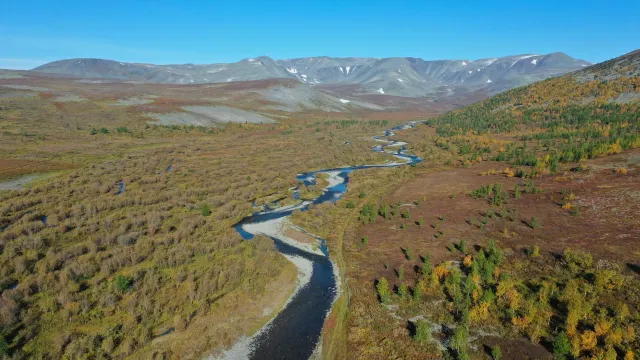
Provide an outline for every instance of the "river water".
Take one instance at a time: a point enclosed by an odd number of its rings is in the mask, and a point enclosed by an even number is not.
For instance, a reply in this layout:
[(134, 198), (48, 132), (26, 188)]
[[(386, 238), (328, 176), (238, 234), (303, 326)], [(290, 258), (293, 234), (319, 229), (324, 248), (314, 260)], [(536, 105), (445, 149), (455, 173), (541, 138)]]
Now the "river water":
[(338, 295), (337, 270), (330, 258), (324, 240), (319, 239), (316, 247), (298, 243), (278, 232), (278, 227), (286, 217), (290, 216), (295, 209), (306, 211), (310, 204), (318, 204), (337, 201), (346, 193), (350, 172), (362, 169), (409, 165), (421, 162), (421, 158), (406, 153), (405, 143), (389, 140), (395, 135), (394, 131), (412, 128), (419, 122), (412, 122), (386, 131), (384, 136), (372, 137), (381, 144), (374, 147), (373, 151), (388, 153), (399, 160), (391, 163), (374, 165), (364, 165), (323, 170), (299, 174), (296, 178), (306, 186), (315, 184), (317, 175), (321, 173), (328, 174), (330, 184), (321, 195), (314, 199), (292, 206), (271, 209), (266, 205), (264, 210), (241, 220), (234, 228), (246, 241), (261, 233), (271, 238), (279, 251), (290, 259), (299, 259), (293, 263), (299, 267), (299, 272), (307, 272), (303, 282), (281, 312), (252, 337), (236, 344), (233, 348), (222, 355), (222, 359), (309, 359), (317, 347), (325, 319)]

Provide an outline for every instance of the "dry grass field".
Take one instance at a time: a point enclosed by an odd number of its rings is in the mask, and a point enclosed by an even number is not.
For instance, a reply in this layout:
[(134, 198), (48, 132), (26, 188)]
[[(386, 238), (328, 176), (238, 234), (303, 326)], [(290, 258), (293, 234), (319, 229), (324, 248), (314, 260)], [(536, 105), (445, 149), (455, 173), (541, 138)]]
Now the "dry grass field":
[[(388, 121), (340, 119), (319, 114), (285, 119), (277, 124), (220, 124), (214, 127), (152, 125), (145, 113), (152, 111), (174, 111), (176, 107), (200, 104), (199, 96), (181, 93), (179, 98), (150, 97), (151, 103), (113, 106), (117, 99), (129, 97), (121, 84), (111, 97), (109, 84), (82, 84), (81, 101), (59, 101), (61, 86), (77, 88), (67, 80), (49, 79), (50, 83), (36, 82), (42, 87), (59, 89), (55, 93), (39, 92), (35, 97), (13, 96), (0, 98), (0, 183), (21, 185), (0, 192), (0, 308), (3, 351), (14, 358), (147, 358), (152, 355), (168, 358), (196, 358), (230, 346), (239, 336), (253, 333), (277, 312), (295, 287), (296, 268), (276, 251), (268, 238), (245, 243), (231, 226), (254, 211), (252, 203), (259, 205), (280, 198), (295, 203), (291, 187), (297, 185), (297, 172), (348, 165), (390, 161), (386, 156), (371, 152), (372, 141), (366, 137), (391, 126)], [(306, 192), (318, 191), (312, 186)]]

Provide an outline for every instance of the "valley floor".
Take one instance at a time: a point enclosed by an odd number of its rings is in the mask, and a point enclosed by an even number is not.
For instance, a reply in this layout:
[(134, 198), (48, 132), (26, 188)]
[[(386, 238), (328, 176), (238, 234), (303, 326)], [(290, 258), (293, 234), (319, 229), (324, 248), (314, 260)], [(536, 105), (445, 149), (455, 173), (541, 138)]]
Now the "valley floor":
[[(519, 172), (506, 162), (483, 161), (470, 165), (461, 164), (451, 152), (418, 143), (431, 131), (427, 128), (398, 132), (397, 137), (408, 142), (426, 161), (415, 168), (377, 169), (351, 174), (347, 195), (335, 205), (324, 204), (292, 217), (294, 223), (327, 239), (331, 256), (340, 265), (343, 276), (344, 293), (325, 324), (324, 358), (375, 359), (402, 358), (464, 358), (460, 351), (473, 359), (492, 359), (492, 351), (500, 351), (503, 359), (552, 359), (556, 350), (558, 338), (568, 334), (568, 352), (605, 357), (617, 352), (621, 358), (632, 359), (640, 345), (637, 334), (640, 323), (640, 219), (640, 153), (638, 149), (584, 161), (579, 164), (563, 164), (557, 173), (544, 173), (531, 178), (514, 176)], [(460, 281), (459, 289), (475, 288), (466, 315), (457, 307), (464, 306), (456, 296), (456, 281)], [(468, 330), (460, 335), (463, 320), (468, 322)], [(580, 295), (570, 293), (575, 286), (582, 289)], [(418, 336), (418, 326), (429, 329)], [(521, 167), (525, 174), (532, 169)]]
[[(494, 239), (504, 251), (505, 260), (504, 271), (510, 270), (522, 280), (539, 276), (553, 276), (554, 268), (558, 266), (566, 248), (588, 251), (600, 267), (614, 266), (628, 281), (624, 288), (631, 291), (626, 299), (629, 309), (640, 306), (637, 288), (640, 284), (640, 217), (640, 151), (635, 151), (585, 162), (588, 170), (543, 177), (534, 183), (542, 192), (535, 194), (523, 193), (519, 199), (510, 199), (508, 208), (518, 209), (519, 215), (513, 220), (499, 214), (499, 209), (486, 201), (472, 198), (469, 193), (482, 186), (500, 184), (512, 194), (516, 183), (524, 184), (522, 179), (506, 176), (501, 172), (507, 165), (503, 163), (485, 162), (469, 167), (427, 172), (397, 187), (381, 200), (387, 204), (397, 204), (398, 213), (387, 220), (381, 217), (345, 238), (345, 253), (348, 283), (351, 289), (348, 346), (350, 358), (366, 358), (413, 357), (426, 351), (439, 359), (441, 348), (437, 341), (449, 341), (446, 331), (433, 328), (433, 342), (421, 345), (412, 339), (412, 317), (422, 316), (436, 323), (440, 320), (438, 302), (449, 301), (433, 292), (426, 293), (423, 306), (411, 306), (404, 300), (396, 299), (386, 308), (380, 306), (375, 284), (383, 277), (388, 279), (391, 291), (396, 293), (402, 284), (416, 284), (423, 275), (422, 269), (427, 253), (433, 266), (463, 260), (456, 244), (465, 241), (470, 252), (487, 246), (489, 239)], [(521, 340), (518, 329), (511, 325), (503, 325), (499, 318), (472, 326), (470, 349), (473, 358), (490, 358), (490, 349), (498, 345), (502, 350), (503, 359), (551, 358), (549, 343), (537, 345)], [(563, 199), (569, 196), (572, 209), (579, 208), (579, 214), (573, 215)], [(532, 259), (528, 254), (535, 246), (540, 255)], [(481, 176), (493, 169), (498, 169), (495, 175)], [(534, 217), (538, 225), (534, 229), (530, 222)], [(627, 169), (624, 175), (615, 169)], [(410, 215), (405, 219), (401, 215), (405, 211)]]
[[(246, 242), (232, 228), (241, 219), (279, 200), (282, 205), (296, 203), (297, 173), (352, 164), (385, 163), (387, 157), (372, 152), (369, 136), (390, 127), (387, 121), (340, 120), (313, 118), (291, 124), (231, 124), (215, 128), (153, 125), (131, 106), (114, 107), (99, 99), (76, 102), (58, 102), (45, 96), (0, 99), (0, 304), (0, 341), (3, 353), (15, 358), (144, 357), (199, 358), (229, 348), (239, 337), (251, 335), (276, 314), (296, 286), (296, 268), (274, 249), (273, 242), (263, 236)], [(300, 191), (300, 198), (318, 193), (316, 185)]]

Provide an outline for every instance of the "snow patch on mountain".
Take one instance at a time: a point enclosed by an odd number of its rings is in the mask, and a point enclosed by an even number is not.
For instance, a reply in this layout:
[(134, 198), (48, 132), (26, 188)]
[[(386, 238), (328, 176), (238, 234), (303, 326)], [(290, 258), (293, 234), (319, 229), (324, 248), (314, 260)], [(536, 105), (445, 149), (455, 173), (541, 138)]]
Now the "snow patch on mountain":
[(491, 58), (493, 59), (488, 59), (484, 61), (484, 67), (486, 67), (492, 64), (498, 60), (497, 58)]
[(207, 70), (206, 72), (211, 74), (220, 72), (226, 70), (226, 68), (222, 67), (220, 68)]

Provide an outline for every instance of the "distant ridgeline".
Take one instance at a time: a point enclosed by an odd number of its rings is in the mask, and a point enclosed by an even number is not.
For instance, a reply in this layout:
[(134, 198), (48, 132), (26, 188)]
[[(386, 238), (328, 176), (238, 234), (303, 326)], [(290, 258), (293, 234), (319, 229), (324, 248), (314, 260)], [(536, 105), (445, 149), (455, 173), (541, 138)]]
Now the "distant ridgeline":
[[(618, 153), (624, 150), (640, 147), (640, 138), (638, 120), (640, 113), (640, 50), (618, 58), (572, 73), (508, 91), (486, 100), (446, 114), (430, 121), (429, 125), (437, 127), (437, 133), (441, 137), (438, 141), (441, 146), (457, 146), (461, 155), (469, 155), (468, 162), (491, 153), (491, 144), (499, 143), (500, 149), (494, 160), (509, 161), (516, 165), (534, 166), (573, 162), (602, 155)], [(536, 141), (537, 148), (527, 148), (528, 141)], [(501, 142), (495, 139), (512, 140), (517, 142)], [(488, 140), (489, 133), (494, 139)]]

